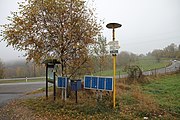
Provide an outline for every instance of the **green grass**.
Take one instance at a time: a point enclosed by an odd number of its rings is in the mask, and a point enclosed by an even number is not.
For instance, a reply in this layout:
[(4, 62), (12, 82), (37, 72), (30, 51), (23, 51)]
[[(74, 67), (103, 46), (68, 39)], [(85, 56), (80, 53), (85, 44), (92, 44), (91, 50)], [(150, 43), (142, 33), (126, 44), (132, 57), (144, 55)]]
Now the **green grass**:
[(155, 69), (162, 68), (166, 66), (170, 65), (170, 60), (168, 59), (161, 59), (160, 62), (156, 62), (158, 61), (153, 57), (143, 57), (145, 58), (140, 58), (139, 60), (134, 63), (139, 66), (144, 70), (142, 71), (145, 71)]
[(160, 106), (162, 108), (168, 110), (168, 111), (173, 113), (178, 114), (180, 115), (180, 74), (176, 74), (171, 76), (166, 76), (149, 84), (143, 85), (142, 88), (145, 93), (148, 94), (152, 95)]
[[(144, 71), (152, 70), (155, 69), (162, 68), (166, 66), (170, 65), (170, 60), (168, 59), (161, 59), (160, 62), (156, 62), (158, 61), (153, 57), (142, 57), (144, 58), (140, 58), (134, 63), (132, 63), (130, 64), (137, 65)], [(109, 69), (111, 70), (107, 70), (95, 73), (95, 75), (104, 76), (113, 76), (113, 69)], [(116, 74), (117, 75), (127, 74), (126, 73), (126, 71), (125, 73), (123, 69), (125, 68), (119, 67), (117, 65)]]
[[(104, 71), (95, 73), (95, 75), (100, 76), (113, 76), (113, 70), (106, 70)], [(122, 68), (120, 69), (116, 69), (116, 75), (119, 75), (126, 74), (126, 72), (124, 72)]]

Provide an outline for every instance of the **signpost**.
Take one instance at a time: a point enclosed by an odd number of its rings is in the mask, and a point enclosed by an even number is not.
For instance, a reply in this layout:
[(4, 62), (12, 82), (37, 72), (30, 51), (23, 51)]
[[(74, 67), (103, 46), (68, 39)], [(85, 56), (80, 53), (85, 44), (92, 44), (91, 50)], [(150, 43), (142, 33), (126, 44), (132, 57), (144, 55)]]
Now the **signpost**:
[(48, 82), (52, 83), (54, 85), (53, 89), (54, 101), (56, 98), (56, 79), (55, 75), (56, 71), (56, 64), (60, 64), (60, 62), (55, 59), (48, 59), (50, 60), (46, 60), (43, 62), (46, 66), (46, 99), (48, 99)]
[(113, 69), (114, 73), (113, 76), (114, 80), (113, 85), (113, 108), (115, 108), (115, 104), (116, 94), (116, 56), (118, 52), (119, 47), (118, 42), (115, 41), (115, 28), (118, 28), (122, 26), (121, 24), (117, 23), (110, 23), (106, 25), (107, 28), (112, 29), (112, 35), (113, 41), (111, 41), (112, 47), (110, 49), (112, 48), (112, 50), (110, 50), (111, 55), (112, 53), (113, 59)]
[(118, 54), (118, 50), (120, 47), (118, 41), (111, 41), (107, 44), (110, 46), (110, 53), (113, 54)]

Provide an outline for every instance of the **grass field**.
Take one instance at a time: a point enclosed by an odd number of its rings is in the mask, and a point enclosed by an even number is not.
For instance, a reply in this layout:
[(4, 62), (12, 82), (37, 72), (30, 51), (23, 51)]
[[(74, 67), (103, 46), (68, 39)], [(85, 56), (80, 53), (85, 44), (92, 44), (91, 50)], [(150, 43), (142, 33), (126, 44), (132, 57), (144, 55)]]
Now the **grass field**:
[[(130, 64), (137, 65), (144, 71), (151, 70), (155, 69), (162, 68), (171, 64), (169, 59), (161, 59), (160, 62), (156, 62), (158, 61), (153, 57), (142, 57), (144, 58), (140, 58), (134, 63), (132, 63)], [(99, 72), (94, 75), (105, 76), (112, 76), (113, 74), (113, 70), (111, 69), (112, 70), (107, 70), (100, 72)], [(126, 71), (125, 73), (123, 69), (125, 68), (119, 67), (117, 65), (116, 75), (122, 74), (126, 74)]]
[(10, 110), (8, 112), (16, 114), (18, 112), (18, 116), (21, 116), (16, 109), (20, 107), (22, 111), (23, 109), (28, 110), (29, 113), (33, 113), (34, 118), (47, 119), (68, 119), (66, 120), (77, 119), (79, 120), (84, 119), (103, 119), (107, 120), (112, 119), (124, 119), (128, 120), (135, 119), (144, 119), (144, 117), (151, 119), (178, 119), (180, 116), (180, 100), (179, 102), (180, 96), (180, 73), (176, 74), (163, 76), (160, 76), (157, 78), (152, 77), (148, 78), (150, 82), (146, 84), (131, 84), (133, 85), (124, 84), (118, 81), (116, 89), (117, 90), (116, 101), (116, 107), (114, 110), (112, 107), (112, 93), (103, 92), (102, 100), (96, 98), (96, 91), (90, 90), (82, 90), (78, 92), (78, 104), (75, 103), (75, 93), (76, 92), (72, 91), (70, 97), (65, 101), (61, 100), (60, 92), (62, 92), (58, 90), (59, 93), (56, 101), (53, 101), (53, 96), (49, 96), (48, 100), (44, 97), (19, 101), (15, 104), (17, 105), (10, 106)]
[[(100, 76), (113, 76), (113, 70), (106, 70), (104, 71), (95, 73), (95, 75)], [(120, 75), (125, 74), (127, 73), (123, 71), (123, 68), (117, 68), (116, 71), (116, 75)]]
[(153, 96), (153, 97), (163, 110), (164, 109), (169, 110), (167, 111), (175, 114), (179, 114), (180, 116), (180, 74), (176, 74), (168, 77), (167, 76), (163, 77), (158, 80), (151, 82), (153, 83), (147, 84), (142, 86), (142, 90), (147, 94), (149, 94)]
[(170, 60), (168, 59), (164, 59), (164, 58), (159, 61), (161, 62), (157, 62), (157, 60), (153, 57), (143, 57), (145, 58), (141, 58), (137, 61), (136, 62), (135, 64), (141, 67), (144, 71), (149, 70), (155, 69), (162, 68), (166, 66), (170, 65)]

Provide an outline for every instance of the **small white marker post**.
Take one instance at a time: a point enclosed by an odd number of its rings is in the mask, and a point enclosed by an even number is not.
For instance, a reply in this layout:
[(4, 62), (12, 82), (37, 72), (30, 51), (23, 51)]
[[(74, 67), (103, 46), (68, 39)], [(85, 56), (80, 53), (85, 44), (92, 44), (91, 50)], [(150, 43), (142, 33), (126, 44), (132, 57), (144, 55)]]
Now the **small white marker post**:
[(64, 94), (63, 96), (64, 90), (63, 88), (62, 91), (62, 101), (64, 98)]

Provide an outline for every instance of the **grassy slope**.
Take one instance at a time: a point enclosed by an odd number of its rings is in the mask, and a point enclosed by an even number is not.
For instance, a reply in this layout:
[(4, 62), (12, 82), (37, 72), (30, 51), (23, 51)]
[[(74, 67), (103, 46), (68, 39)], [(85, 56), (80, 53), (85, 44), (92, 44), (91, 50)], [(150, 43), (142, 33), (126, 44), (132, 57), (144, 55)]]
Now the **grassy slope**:
[(180, 114), (180, 83), (180, 74), (176, 74), (168, 77), (164, 77), (158, 80), (146, 85), (142, 86), (143, 90), (146, 94), (148, 94), (152, 95), (161, 107), (168, 110), (168, 111), (173, 113)]
[[(170, 64), (170, 60), (168, 59), (161, 59), (160, 62), (156, 62), (158, 61), (153, 57), (142, 57), (144, 58), (139, 58), (139, 60), (132, 64), (138, 65), (143, 71), (144, 71), (160, 68), (162, 68), (169, 65)], [(94, 75), (99, 75), (112, 76), (113, 74), (113, 70), (104, 70), (106, 71), (99, 72)], [(119, 75), (119, 73), (121, 74), (125, 74), (125, 72), (123, 72), (123, 69), (125, 68), (121, 68), (117, 66), (116, 75)]]
[(137, 61), (136, 61), (135, 65), (136, 64), (141, 67), (144, 71), (153, 69), (157, 68), (155, 69), (160, 68), (170, 65), (168, 64), (170, 64), (170, 60), (168, 59), (161, 59), (160, 62), (156, 62), (158, 61), (153, 57), (143, 57), (145, 58), (141, 58)]
[[(99, 72), (94, 75), (103, 76), (113, 76), (113, 70), (104, 70), (106, 71)], [(125, 71), (124, 73), (122, 68), (117, 68), (116, 71), (116, 75), (123, 74), (125, 74)]]

